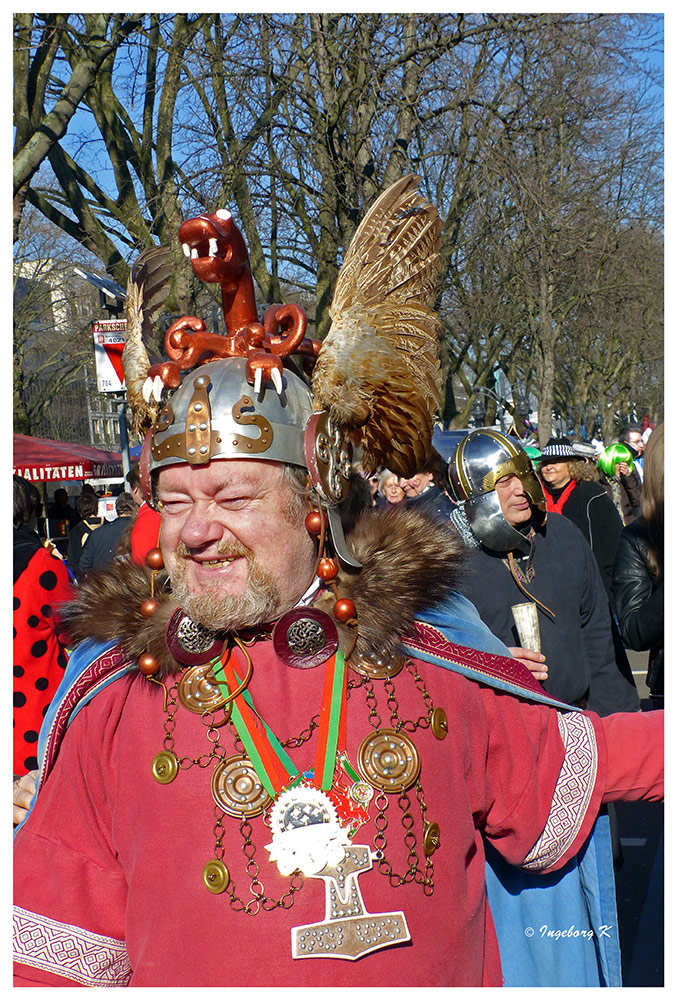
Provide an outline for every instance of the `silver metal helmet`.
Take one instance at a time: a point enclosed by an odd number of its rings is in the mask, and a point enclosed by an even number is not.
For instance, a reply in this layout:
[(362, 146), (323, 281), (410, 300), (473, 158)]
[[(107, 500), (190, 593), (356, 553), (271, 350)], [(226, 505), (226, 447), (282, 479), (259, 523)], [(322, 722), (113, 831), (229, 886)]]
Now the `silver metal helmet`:
[(312, 398), (310, 390), (302, 379), (285, 367), (282, 377), (282, 392), (278, 393), (271, 383), (264, 383), (257, 394), (246, 378), (247, 358), (233, 357), (207, 363), (185, 375), (180, 385), (165, 404), (153, 427), (150, 458), (150, 473), (167, 466), (183, 463), (202, 465), (219, 458), (254, 458), (307, 467), (304, 448), (304, 430), (312, 411)]
[(516, 549), (529, 552), (530, 544), (523, 534), (510, 525), (503, 514), (495, 487), (498, 480), (507, 475), (513, 474), (518, 476), (531, 503), (537, 510), (542, 522), (546, 517), (545, 499), (542, 488), (527, 454), (520, 442), (491, 428), (480, 428), (471, 432), (460, 441), (449, 462), (449, 478), (453, 495), (461, 505), (474, 535), (488, 548), (502, 553)]
[(256, 459), (295, 465), (307, 470), (319, 501), (326, 507), (331, 535), (338, 555), (349, 565), (359, 568), (360, 564), (347, 550), (337, 505), (347, 496), (353, 452), (332, 425), (328, 413), (313, 413), (311, 391), (303, 379), (288, 368), (283, 368), (280, 393), (271, 382), (266, 382), (256, 391), (247, 376), (247, 358), (236, 356), (209, 362), (188, 373), (164, 405), (151, 431), (148, 464), (153, 502), (155, 473), (167, 466), (186, 463), (199, 466), (218, 459)]

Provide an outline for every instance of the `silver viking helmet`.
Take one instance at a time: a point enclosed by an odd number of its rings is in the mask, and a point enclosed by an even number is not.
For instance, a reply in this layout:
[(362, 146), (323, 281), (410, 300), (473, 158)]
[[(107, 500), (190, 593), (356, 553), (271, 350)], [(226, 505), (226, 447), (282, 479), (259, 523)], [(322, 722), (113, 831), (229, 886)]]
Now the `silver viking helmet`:
[(282, 391), (279, 395), (271, 383), (264, 383), (257, 394), (247, 379), (246, 358), (234, 357), (210, 362), (185, 375), (180, 386), (170, 397), (159, 414), (152, 431), (150, 473), (173, 464), (204, 465), (216, 458), (255, 458), (305, 467), (304, 429), (312, 411), (312, 395), (305, 382), (287, 368), (282, 375)]
[(336, 504), (346, 498), (351, 467), (351, 449), (333, 427), (328, 414), (312, 413), (312, 392), (303, 379), (288, 368), (283, 368), (281, 393), (269, 382), (263, 382), (257, 392), (248, 380), (246, 357), (230, 357), (207, 363), (188, 373), (163, 406), (151, 431), (149, 463), (153, 495), (157, 471), (175, 464), (205, 465), (215, 459), (248, 458), (294, 465), (308, 470), (320, 502), (327, 507), (331, 532), (335, 547), (342, 560), (350, 565), (359, 566), (347, 551)]
[(488, 548), (498, 552), (506, 552), (517, 549), (528, 553), (530, 545), (523, 534), (510, 525), (503, 514), (495, 487), (498, 480), (507, 475), (513, 474), (518, 476), (531, 503), (544, 521), (546, 514), (545, 499), (542, 488), (527, 454), (519, 441), (489, 428), (481, 428), (471, 432), (460, 441), (449, 462), (449, 478), (453, 495), (462, 506), (469, 525), (477, 539)]

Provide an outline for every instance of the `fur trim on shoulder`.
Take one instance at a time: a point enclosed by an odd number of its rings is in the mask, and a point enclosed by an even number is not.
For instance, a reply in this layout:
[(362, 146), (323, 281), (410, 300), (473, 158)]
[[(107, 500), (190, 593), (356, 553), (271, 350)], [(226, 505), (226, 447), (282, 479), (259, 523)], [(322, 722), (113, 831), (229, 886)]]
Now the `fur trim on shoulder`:
[(353, 553), (363, 566), (361, 571), (342, 571), (337, 579), (340, 596), (352, 599), (357, 607), (358, 633), (354, 654), (357, 658), (376, 653), (380, 655), (394, 655), (401, 639), (418, 612), (441, 603), (458, 580), (465, 556), (465, 547), (452, 528), (440, 527), (424, 515), (413, 510), (399, 510), (395, 508), (383, 514), (368, 512), (360, 518), (348, 539)]
[[(442, 602), (457, 581), (466, 549), (454, 529), (441, 527), (416, 511), (394, 509), (383, 514), (367, 511), (357, 521), (347, 540), (353, 553), (364, 567), (358, 571), (342, 568), (336, 580), (338, 593), (356, 603), (358, 625), (356, 641), (353, 629), (339, 624), (342, 646), (356, 658), (368, 658), (372, 653), (389, 657), (395, 654), (401, 638), (419, 612)], [(164, 572), (157, 576), (155, 592), (160, 606), (150, 619), (144, 618), (139, 608), (150, 595), (150, 572), (125, 558), (118, 560), (109, 570), (89, 575), (79, 588), (76, 599), (63, 608), (62, 620), (75, 644), (89, 638), (105, 641), (119, 640), (125, 654), (135, 660), (146, 650), (156, 658), (162, 673), (175, 670), (177, 665), (164, 642), (166, 626), (177, 605), (172, 595)], [(316, 604), (329, 614), (336, 597), (327, 589)]]
[(71, 640), (76, 645), (88, 638), (106, 642), (117, 640), (128, 657), (136, 661), (143, 652), (150, 652), (160, 665), (162, 672), (173, 671), (178, 667), (164, 641), (165, 631), (169, 620), (177, 605), (167, 585), (167, 574), (163, 571), (157, 575), (154, 590), (160, 607), (149, 620), (141, 614), (141, 604), (150, 597), (150, 571), (133, 563), (129, 557), (119, 557), (108, 570), (89, 574), (78, 589), (76, 599), (62, 607), (60, 616)]

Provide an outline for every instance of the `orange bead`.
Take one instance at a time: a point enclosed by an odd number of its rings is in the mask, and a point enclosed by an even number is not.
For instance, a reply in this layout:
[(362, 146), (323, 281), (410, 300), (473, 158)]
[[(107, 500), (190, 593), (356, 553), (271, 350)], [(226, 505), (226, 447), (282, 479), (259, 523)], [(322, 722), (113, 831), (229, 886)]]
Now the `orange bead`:
[(308, 532), (312, 535), (319, 535), (322, 530), (323, 520), (321, 512), (318, 510), (309, 512), (305, 519), (305, 525)]
[(325, 557), (320, 559), (317, 570), (317, 575), (325, 582), (332, 580), (337, 576), (339, 567), (335, 559)]
[(159, 602), (153, 598), (149, 598), (144, 601), (140, 607), (140, 612), (144, 618), (150, 618), (157, 610), (159, 606)]
[(161, 550), (156, 547), (151, 549), (150, 549), (146, 555), (146, 565), (152, 570), (161, 570), (164, 566), (164, 562)]
[(139, 657), (138, 662), (139, 669), (144, 675), (148, 676), (156, 673), (159, 668), (159, 666), (155, 658), (151, 654), (146, 652)]
[(356, 608), (354, 603), (350, 600), (345, 598), (341, 598), (333, 605), (333, 612), (336, 619), (341, 622), (346, 623), (356, 617)]

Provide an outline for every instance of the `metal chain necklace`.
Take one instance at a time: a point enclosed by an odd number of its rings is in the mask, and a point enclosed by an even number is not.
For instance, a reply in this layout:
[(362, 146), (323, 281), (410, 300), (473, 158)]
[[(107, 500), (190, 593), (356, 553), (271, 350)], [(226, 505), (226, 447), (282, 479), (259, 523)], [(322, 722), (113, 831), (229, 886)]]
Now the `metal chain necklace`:
[[(209, 892), (227, 893), (231, 909), (253, 915), (263, 909), (290, 908), (305, 879), (298, 870), (291, 872), (287, 890), (278, 899), (268, 896), (262, 884), (250, 819), (261, 816), (264, 824), (270, 828), (274, 799), (261, 787), (232, 718), (230, 697), (224, 705), (223, 689), (216, 680), (214, 662), (184, 669), (168, 688), (162, 683), (165, 692), (164, 749), (154, 757), (152, 771), (157, 781), (164, 784), (174, 780), (179, 770), (214, 765), (211, 784), (214, 801), (214, 858), (203, 867), (203, 881)], [(358, 675), (347, 679), (346, 698), (356, 689), (363, 688), (372, 732), (360, 743), (357, 766), (363, 778), (376, 790), (373, 844), (377, 870), (395, 887), (411, 882), (420, 883), (426, 896), (433, 893), (433, 855), (440, 842), (439, 824), (428, 821), (427, 808), (419, 776), (420, 760), (417, 749), (408, 734), (429, 727), (437, 739), (444, 739), (447, 733), (446, 716), (433, 702), (412, 660), (408, 659), (385, 664), (380, 659), (351, 665)], [(211, 746), (209, 752), (193, 756), (177, 754), (175, 743), (176, 715), (179, 703), (189, 711), (199, 714)], [(246, 901), (237, 895), (225, 858), (225, 815), (239, 819), (239, 829), (251, 897)], [(414, 720), (402, 720), (393, 679), (405, 666), (424, 703), (425, 713)], [(395, 795), (403, 832), (407, 867), (403, 874), (396, 873), (387, 857), (388, 808)], [(281, 746), (295, 748), (308, 742), (320, 725), (320, 716), (316, 714), (300, 735), (288, 737)], [(382, 681), (391, 727), (383, 729), (374, 680)], [(414, 831), (415, 823), (409, 791), (414, 787), (422, 831), (423, 867), (419, 858), (419, 841)], [(220, 741), (222, 731), (229, 732), (234, 752), (229, 754)]]

